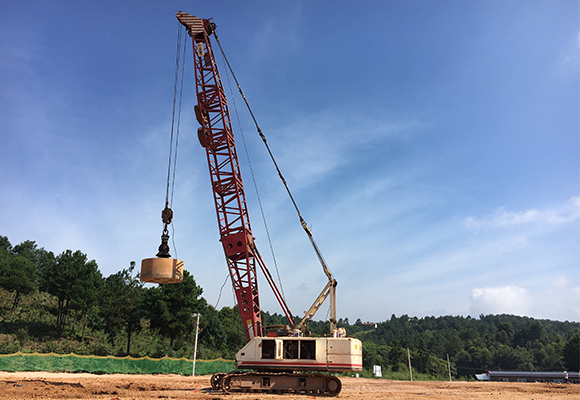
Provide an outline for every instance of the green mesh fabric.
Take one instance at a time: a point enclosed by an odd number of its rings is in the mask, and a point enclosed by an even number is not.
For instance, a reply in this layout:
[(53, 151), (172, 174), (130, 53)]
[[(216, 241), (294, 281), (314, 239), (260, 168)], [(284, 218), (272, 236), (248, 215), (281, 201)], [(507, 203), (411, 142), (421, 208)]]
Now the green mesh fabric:
[[(184, 358), (177, 359), (168, 357), (157, 359), (146, 357), (139, 358), (125, 357), (115, 357), (85, 356), (73, 354), (63, 355), (52, 353), (45, 354), (33, 353), (29, 354), (19, 352), (14, 354), (0, 355), (0, 371), (59, 371), (74, 372), (81, 371), (86, 372), (140, 374), (169, 374), (192, 375), (193, 360)], [(196, 360), (195, 375), (206, 375), (218, 372), (228, 372), (235, 369), (235, 362), (221, 359), (215, 360)]]

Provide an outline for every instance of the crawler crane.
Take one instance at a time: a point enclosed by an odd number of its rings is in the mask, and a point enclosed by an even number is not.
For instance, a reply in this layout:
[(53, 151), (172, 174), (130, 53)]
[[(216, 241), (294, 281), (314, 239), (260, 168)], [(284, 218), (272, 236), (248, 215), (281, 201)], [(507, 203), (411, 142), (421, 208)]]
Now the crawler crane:
[[(328, 279), (328, 283), (300, 322), (296, 323), (281, 293), (278, 289), (258, 251), (252, 233), (247, 207), (246, 200), (226, 98), (210, 41), (212, 35), (217, 39), (215, 32), (216, 25), (207, 19), (202, 19), (180, 11), (176, 16), (192, 38), (197, 102), (195, 114), (200, 126), (197, 133), (200, 143), (206, 151), (220, 235), (248, 343), (235, 355), (239, 371), (215, 374), (211, 379), (212, 388), (228, 392), (282, 392), (336, 395), (341, 391), (340, 379), (322, 372), (362, 371), (362, 349), (360, 339), (346, 337), (344, 329), (336, 329), (335, 289), (337, 284), (324, 261), (308, 227), (298, 212), (302, 225), (312, 244)], [(262, 271), (291, 326), (263, 327), (257, 282), (258, 268)], [(306, 326), (324, 301), (330, 295), (330, 323), (331, 331), (328, 337), (310, 337)], [(267, 145), (260, 129), (257, 129)]]

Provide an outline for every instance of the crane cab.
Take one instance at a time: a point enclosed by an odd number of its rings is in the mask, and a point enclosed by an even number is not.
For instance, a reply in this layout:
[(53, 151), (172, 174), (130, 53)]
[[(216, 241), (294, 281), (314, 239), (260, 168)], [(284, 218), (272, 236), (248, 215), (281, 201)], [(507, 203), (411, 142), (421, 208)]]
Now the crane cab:
[(320, 338), (310, 337), (255, 337), (242, 348), (236, 355), (237, 366), (241, 369), (279, 370), (287, 371), (291, 370), (322, 371), (362, 371), (362, 347), (360, 339), (343, 337)]

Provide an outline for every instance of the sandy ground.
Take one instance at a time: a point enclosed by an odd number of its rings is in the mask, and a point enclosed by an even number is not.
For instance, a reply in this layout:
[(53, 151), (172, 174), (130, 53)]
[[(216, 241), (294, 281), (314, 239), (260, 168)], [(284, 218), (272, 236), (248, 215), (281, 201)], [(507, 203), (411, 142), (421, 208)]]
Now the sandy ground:
[[(103, 375), (37, 372), (0, 372), (0, 399), (89, 399), (114, 400), (137, 399), (250, 400), (260, 399), (273, 400), (301, 400), (318, 398), (310, 395), (296, 395), (242, 394), (228, 395), (212, 390), (209, 383), (209, 376), (189, 377), (174, 375)], [(341, 378), (343, 388), (337, 399), (355, 399), (364, 400), (377, 399), (400, 400), (416, 399), (451, 400), (565, 400), (580, 399), (580, 385), (540, 383), (457, 382), (418, 382), (396, 381), (354, 378)]]

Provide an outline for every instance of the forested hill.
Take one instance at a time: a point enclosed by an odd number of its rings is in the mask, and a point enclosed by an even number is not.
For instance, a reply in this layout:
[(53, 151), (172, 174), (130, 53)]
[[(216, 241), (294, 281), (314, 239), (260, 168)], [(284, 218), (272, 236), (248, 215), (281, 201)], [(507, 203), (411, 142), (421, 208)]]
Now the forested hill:
[[(201, 314), (198, 353), (199, 359), (232, 358), (246, 341), (239, 313), (235, 307), (213, 308), (202, 296), (203, 290), (186, 270), (181, 284), (146, 287), (140, 282), (134, 263), (107, 277), (103, 277), (95, 260), (89, 260), (83, 252), (67, 250), (58, 255), (37, 246), (35, 242), (28, 241), (12, 246), (7, 237), (0, 236), (0, 353), (29, 352), (46, 352), (125, 356), (176, 357), (193, 357), (195, 330), (195, 314)], [(477, 318), (450, 316), (420, 318), (394, 315), (387, 321), (369, 324), (358, 320), (352, 325), (347, 319), (340, 319), (338, 325), (362, 340), (364, 373), (370, 375), (373, 365), (382, 365), (385, 375), (408, 372), (408, 353), (414, 370), (428, 378), (448, 376), (447, 357), (454, 377), (473, 377), (474, 373), (493, 369), (508, 370), (580, 370), (580, 323), (544, 320), (508, 315), (490, 315)], [(313, 321), (308, 327), (313, 336), (322, 336), (329, 333), (329, 322)], [(263, 312), (263, 325), (277, 325), (287, 323), (280, 315)]]
[(395, 369), (405, 368), (407, 361), (407, 348), (409, 348), (413, 367), (419, 371), (433, 375), (445, 375), (447, 366), (446, 361), (448, 355), (455, 368), (455, 375), (471, 376), (476, 372), (491, 370), (514, 370), (533, 371), (576, 370), (580, 369), (580, 323), (536, 319), (511, 315), (482, 315), (478, 318), (455, 316), (429, 317), (422, 318), (392, 315), (390, 320), (373, 324), (364, 324), (359, 320), (351, 326), (347, 321), (340, 321), (339, 326), (344, 326), (347, 330), (347, 334), (356, 336), (363, 341), (365, 365), (381, 365)]

